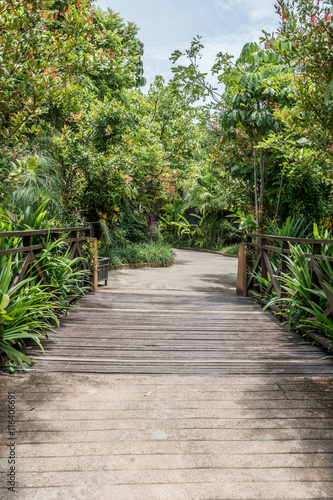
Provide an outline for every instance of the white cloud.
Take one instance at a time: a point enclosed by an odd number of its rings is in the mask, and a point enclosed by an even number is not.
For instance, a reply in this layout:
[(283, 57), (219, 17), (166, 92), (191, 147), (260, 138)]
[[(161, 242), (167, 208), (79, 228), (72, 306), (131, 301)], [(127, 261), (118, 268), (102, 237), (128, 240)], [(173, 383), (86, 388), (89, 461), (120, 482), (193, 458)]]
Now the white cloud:
[(228, 22), (232, 18), (240, 19), (244, 16), (252, 22), (258, 22), (266, 19), (267, 18), (271, 18), (274, 11), (274, 4), (275, 0), (213, 0), (213, 7), (218, 16), (223, 23)]
[(104, 9), (108, 6), (120, 12), (125, 19), (135, 21), (140, 29), (139, 36), (145, 46), (144, 64), (145, 76), (149, 84), (153, 81), (156, 74), (160, 74), (167, 80), (172, 77), (170, 55), (176, 48), (184, 52), (190, 45), (192, 37), (202, 33), (202, 41), (205, 47), (200, 64), (202, 71), (209, 73), (218, 52), (227, 52), (237, 57), (245, 43), (252, 41), (258, 41), (262, 28), (269, 32), (277, 28), (278, 22), (274, 7), (275, 0), (166, 0), (158, 2), (151, 0), (142, 0), (138, 4), (137, 0), (98, 0), (98, 4)]
[(216, 12), (222, 21), (223, 20), (226, 13), (231, 12), (238, 8), (240, 4), (242, 4), (244, 0), (214, 0), (213, 5)]

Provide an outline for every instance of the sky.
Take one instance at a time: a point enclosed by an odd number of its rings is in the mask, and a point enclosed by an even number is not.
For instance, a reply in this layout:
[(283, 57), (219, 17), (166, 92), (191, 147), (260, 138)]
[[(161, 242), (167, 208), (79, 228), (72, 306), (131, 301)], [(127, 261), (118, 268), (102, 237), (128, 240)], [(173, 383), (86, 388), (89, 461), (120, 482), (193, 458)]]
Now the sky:
[[(94, 4), (105, 10), (109, 8), (121, 14), (125, 21), (133, 21), (140, 29), (138, 36), (144, 45), (144, 75), (147, 80), (147, 89), (157, 75), (162, 75), (167, 82), (172, 77), (170, 55), (176, 49), (183, 51), (189, 48), (191, 40), (198, 35), (202, 35), (202, 42), (205, 47), (200, 65), (202, 71), (209, 72), (214, 62), (217, 52), (226, 52), (237, 57), (245, 43), (259, 40), (262, 29), (268, 32), (275, 31), (278, 26), (279, 20), (274, 8), (275, 0), (107, 0), (97, 0)], [(214, 78), (209, 79), (214, 83)]]

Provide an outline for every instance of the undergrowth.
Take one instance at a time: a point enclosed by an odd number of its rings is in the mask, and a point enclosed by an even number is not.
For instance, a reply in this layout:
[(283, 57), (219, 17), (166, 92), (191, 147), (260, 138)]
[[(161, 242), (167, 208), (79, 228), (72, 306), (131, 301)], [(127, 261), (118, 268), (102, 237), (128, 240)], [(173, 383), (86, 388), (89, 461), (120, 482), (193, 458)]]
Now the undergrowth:
[(110, 258), (110, 266), (114, 267), (118, 267), (125, 264), (139, 265), (145, 263), (155, 267), (170, 267), (174, 262), (175, 258), (175, 254), (168, 244), (161, 242), (148, 242), (144, 243), (132, 243), (120, 248), (115, 247), (111, 248), (101, 248), (99, 252), (100, 256)]

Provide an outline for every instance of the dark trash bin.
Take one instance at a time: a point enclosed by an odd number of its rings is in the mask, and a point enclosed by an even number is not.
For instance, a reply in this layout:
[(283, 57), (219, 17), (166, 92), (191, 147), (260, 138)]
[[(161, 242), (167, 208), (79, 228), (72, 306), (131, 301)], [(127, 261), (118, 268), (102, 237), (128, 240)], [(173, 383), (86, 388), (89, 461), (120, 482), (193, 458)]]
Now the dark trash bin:
[(108, 278), (109, 262), (110, 259), (108, 258), (98, 258), (98, 282), (103, 281), (105, 281), (105, 285), (107, 285)]

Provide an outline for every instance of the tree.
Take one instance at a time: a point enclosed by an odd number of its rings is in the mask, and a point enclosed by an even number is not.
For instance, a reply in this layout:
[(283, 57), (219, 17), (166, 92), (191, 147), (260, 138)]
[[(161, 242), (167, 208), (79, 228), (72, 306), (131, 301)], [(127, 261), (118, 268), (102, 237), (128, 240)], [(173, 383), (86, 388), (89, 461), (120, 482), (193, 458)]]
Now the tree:
[(63, 91), (70, 81), (74, 81), (87, 70), (94, 71), (108, 65), (112, 55), (96, 49), (97, 40), (102, 41), (103, 35), (94, 26), (90, 4), (85, 0), (76, 3), (71, 2), (60, 11), (51, 10), (54, 2), (41, 0), (26, 2), (19, 0), (10, 0), (3, 2), (0, 13), (0, 147), (9, 146), (25, 139), (26, 135), (34, 132), (40, 116), (49, 102), (60, 102)]
[[(218, 75), (218, 81), (226, 86), (223, 95), (218, 94), (212, 86), (206, 83), (206, 74), (200, 73), (197, 62), (200, 57), (200, 52), (203, 47), (199, 37), (192, 42), (190, 50), (185, 53), (191, 63), (188, 67), (180, 66), (174, 69), (178, 79), (183, 82), (184, 88), (195, 82), (193, 89), (197, 96), (206, 97), (210, 94), (216, 103), (215, 108), (220, 116), (221, 125), (225, 132), (224, 140), (232, 140), (237, 134), (239, 129), (244, 129), (252, 144), (254, 156), (254, 181), (255, 209), (257, 225), (261, 227), (263, 223), (265, 187), (265, 162), (263, 150), (260, 146), (260, 142), (270, 129), (279, 130), (279, 123), (273, 114), (276, 106), (290, 106), (294, 98), (292, 87), (292, 78), (289, 67), (281, 63), (272, 44), (261, 47), (255, 43), (249, 43), (244, 46), (239, 57), (234, 64), (230, 55), (219, 53), (212, 69), (213, 73)], [(182, 54), (176, 51), (171, 59), (176, 62)], [(259, 183), (257, 172), (257, 148), (259, 148)]]
[(111, 92), (123, 90), (125, 88), (138, 88), (145, 85), (146, 81), (143, 75), (143, 67), (142, 56), (144, 52), (144, 47), (137, 35), (139, 30), (135, 23), (131, 22), (126, 24), (119, 14), (108, 8), (107, 12), (95, 8), (93, 17), (105, 37), (101, 42), (97, 42), (97, 46), (114, 54), (113, 65), (105, 71), (92, 75), (92, 80), (100, 91), (99, 98)]
[[(289, 175), (314, 175), (327, 185), (332, 185), (333, 149), (333, 136), (332, 132), (333, 118), (333, 57), (332, 53), (333, 37), (333, 25), (332, 2), (327, 0), (278, 0), (276, 7), (281, 19), (279, 31), (274, 36), (274, 41), (279, 57), (285, 64), (289, 64), (293, 69), (295, 77), (295, 94), (298, 100), (290, 110), (278, 110), (277, 118), (283, 123), (284, 133), (276, 136), (271, 135), (269, 146), (279, 148), (286, 157), (285, 170)], [(271, 36), (266, 35), (266, 40), (270, 40)]]

